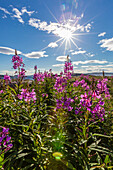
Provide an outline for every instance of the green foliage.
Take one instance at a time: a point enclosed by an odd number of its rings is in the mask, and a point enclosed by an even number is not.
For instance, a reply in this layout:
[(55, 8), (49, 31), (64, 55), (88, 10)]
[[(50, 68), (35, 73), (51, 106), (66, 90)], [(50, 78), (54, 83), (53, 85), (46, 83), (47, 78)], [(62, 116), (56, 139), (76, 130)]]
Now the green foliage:
[[(20, 170), (28, 170), (32, 169), (37, 170), (60, 170), (64, 170), (69, 169), (73, 170), (82, 169), (86, 170), (101, 169), (113, 169), (113, 127), (112, 125), (113, 121), (113, 117), (112, 102), (108, 103), (105, 98), (105, 108), (106, 114), (104, 122), (99, 121), (99, 120), (92, 122), (92, 119), (88, 111), (84, 111), (84, 114), (80, 115), (81, 114), (75, 115), (74, 111), (79, 103), (80, 95), (86, 91), (80, 86), (74, 87), (70, 79), (66, 87), (66, 92), (56, 94), (54, 87), (55, 79), (53, 78), (46, 78), (40, 83), (37, 81), (33, 81), (30, 86), (28, 82), (17, 85), (14, 88), (9, 86), (4, 87), (4, 93), (0, 95), (0, 126), (8, 127), (13, 145), (13, 148), (3, 155), (0, 155), (0, 169), (3, 165), (6, 170)], [(56, 99), (58, 99), (66, 95), (74, 100), (75, 95), (79, 98), (72, 104), (73, 110), (69, 112), (65, 109), (55, 110), (56, 106)], [(18, 99), (18, 93), (20, 94), (22, 88), (30, 90), (35, 89), (37, 99), (36, 102), (30, 101), (31, 102), (26, 102), (23, 100)], [(54, 153), (59, 153), (63, 156), (54, 156)], [(91, 81), (87, 80), (87, 84), (91, 85)], [(42, 94), (48, 94), (44, 96)], [(112, 95), (112, 89), (111, 92)]]

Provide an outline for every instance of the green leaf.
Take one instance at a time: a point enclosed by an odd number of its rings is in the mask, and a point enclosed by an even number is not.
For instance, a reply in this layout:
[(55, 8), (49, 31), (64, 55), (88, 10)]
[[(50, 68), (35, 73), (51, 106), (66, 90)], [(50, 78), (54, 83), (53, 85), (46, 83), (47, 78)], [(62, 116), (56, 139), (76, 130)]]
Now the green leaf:
[(94, 133), (96, 134), (92, 134), (92, 136), (97, 136), (109, 138), (113, 138), (113, 136), (109, 136), (101, 134), (100, 134)]
[(109, 155), (106, 155), (104, 162), (106, 165), (110, 162), (110, 160)]

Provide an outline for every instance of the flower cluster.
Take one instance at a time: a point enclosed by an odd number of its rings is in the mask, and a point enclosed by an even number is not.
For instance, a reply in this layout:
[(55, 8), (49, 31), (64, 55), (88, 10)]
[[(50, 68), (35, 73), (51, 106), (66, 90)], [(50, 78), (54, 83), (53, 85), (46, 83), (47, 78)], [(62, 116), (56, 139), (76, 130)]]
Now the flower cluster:
[(96, 119), (100, 119), (102, 121), (104, 120), (105, 112), (104, 107), (103, 109), (104, 104), (103, 99), (102, 100), (101, 95), (99, 95), (94, 91), (89, 91), (87, 95), (86, 91), (85, 93), (81, 95), (80, 103), (80, 107), (77, 107), (75, 111), (75, 114), (81, 113), (81, 114), (83, 113), (84, 115), (84, 112), (89, 111), (91, 117), (94, 122)]
[(11, 138), (8, 134), (9, 128), (1, 127), (0, 128), (2, 128), (2, 131), (0, 133), (0, 150), (1, 150), (0, 154), (2, 154), (2, 152), (6, 152), (7, 151), (13, 147), (13, 144), (11, 142)]
[(109, 98), (110, 100), (110, 96), (109, 91), (107, 87), (107, 83), (108, 79), (104, 78), (106, 79), (100, 80), (98, 80), (97, 87), (97, 93), (104, 94), (105, 94), (105, 98)]
[(24, 66), (23, 59), (18, 56), (19, 55), (15, 55), (12, 57), (13, 67), (15, 69), (16, 69), (20, 67), (21, 66), (25, 67)]
[(57, 102), (56, 106), (57, 104), (56, 109), (57, 110), (62, 108), (65, 109), (69, 111), (72, 111), (73, 107), (72, 108), (71, 103), (75, 102), (74, 101), (73, 99), (65, 97), (61, 97), (61, 99), (58, 99), (56, 100)]
[(73, 67), (72, 63), (68, 61), (69, 62), (65, 62), (64, 69), (64, 73), (68, 73), (69, 71), (73, 71)]
[(10, 75), (9, 77), (6, 73), (6, 75), (4, 75), (4, 80), (9, 81), (11, 81)]
[(21, 72), (20, 70), (18, 77), (22, 77), (21, 78), (25, 77), (25, 71), (26, 73), (25, 69), (21, 68)]
[(64, 91), (67, 83), (67, 79), (61, 76), (60, 77), (58, 76), (57, 75), (56, 80), (54, 86), (54, 88), (58, 91), (56, 92), (60, 92), (59, 93)]
[(79, 85), (85, 89), (86, 90), (90, 89), (88, 84), (86, 83), (84, 79), (80, 80), (76, 80), (73, 84), (73, 87), (78, 87)]
[(44, 97), (48, 98), (48, 94), (42, 93), (42, 97)]
[(18, 93), (18, 98), (22, 100), (23, 99), (25, 99), (23, 100), (27, 102), (34, 101), (36, 100), (36, 93), (35, 93), (33, 88), (31, 92), (28, 91), (28, 89), (22, 89), (22, 91), (20, 95)]
[(64, 72), (65, 76), (69, 79), (71, 79), (71, 72), (69, 71), (73, 71), (73, 66), (71, 62), (72, 61), (68, 61), (66, 62), (65, 63), (64, 68)]
[(4, 91), (2, 90), (0, 90), (0, 94), (4, 93)]
[(13, 66), (14, 69), (18, 69), (19, 70), (15, 72), (15, 74), (18, 73), (18, 76), (19, 80), (24, 78), (25, 76), (25, 72), (26, 72), (24, 68), (23, 69), (24, 65), (22, 57), (21, 59), (17, 54), (17, 52), (15, 49), (15, 54), (12, 58)]
[[(44, 79), (48, 77), (49, 78), (50, 78), (54, 75), (51, 73), (49, 73), (45, 71), (44, 73), (40, 72), (37, 73), (35, 70), (35, 74), (33, 75), (33, 79), (37, 80), (39, 82), (44, 82)], [(34, 69), (36, 70), (36, 68)], [(35, 65), (35, 67), (36, 67), (36, 66)]]

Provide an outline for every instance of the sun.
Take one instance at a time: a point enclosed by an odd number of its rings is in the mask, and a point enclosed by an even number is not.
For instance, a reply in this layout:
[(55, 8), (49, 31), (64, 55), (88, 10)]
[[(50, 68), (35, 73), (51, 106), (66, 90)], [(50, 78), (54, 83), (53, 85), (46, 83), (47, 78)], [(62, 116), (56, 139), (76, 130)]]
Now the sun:
[(71, 30), (67, 29), (68, 30), (63, 30), (62, 35), (61, 33), (61, 37), (68, 41), (69, 40), (72, 38), (72, 34)]
[[(60, 48), (62, 45), (64, 49), (64, 55), (71, 50), (73, 46), (77, 49), (79, 50), (79, 48), (76, 42), (77, 41), (84, 42), (80, 39), (79, 35), (85, 35), (89, 32), (91, 28), (91, 24), (87, 23), (82, 25), (79, 24), (79, 19), (80, 21), (83, 17), (84, 16), (83, 13), (78, 17), (71, 12), (63, 12), (58, 22), (57, 18), (54, 15), (50, 10), (49, 7), (48, 9), (50, 13), (54, 18), (57, 21), (53, 23), (51, 23), (48, 27), (48, 32), (57, 37), (59, 38), (54, 42), (52, 42), (56, 45), (54, 46)], [(47, 49), (49, 46), (49, 45), (45, 47), (40, 51)], [(57, 44), (58, 42), (59, 44), (59, 45)], [(49, 30), (50, 28), (50, 32)]]

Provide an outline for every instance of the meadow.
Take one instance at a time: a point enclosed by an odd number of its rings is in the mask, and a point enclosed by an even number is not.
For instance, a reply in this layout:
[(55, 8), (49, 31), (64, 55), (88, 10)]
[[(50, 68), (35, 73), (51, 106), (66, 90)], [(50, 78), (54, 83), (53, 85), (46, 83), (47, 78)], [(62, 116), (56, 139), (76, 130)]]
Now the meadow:
[(37, 66), (34, 67), (34, 72), (33, 81), (24, 81), (26, 71), (24, 65), (22, 58), (15, 53), (15, 54), (12, 58), (13, 67), (18, 77), (17, 79), (13, 80), (8, 75), (4, 75), (4, 80), (1, 80), (0, 85), (0, 168), (6, 170), (94, 170), (98, 169), (103, 170), (113, 170), (113, 77), (98, 77), (81, 75), (81, 76), (72, 78), (73, 67), (71, 62), (68, 57), (64, 67), (64, 71), (58, 75), (52, 73), (52, 70), (43, 73), (37, 70)]

